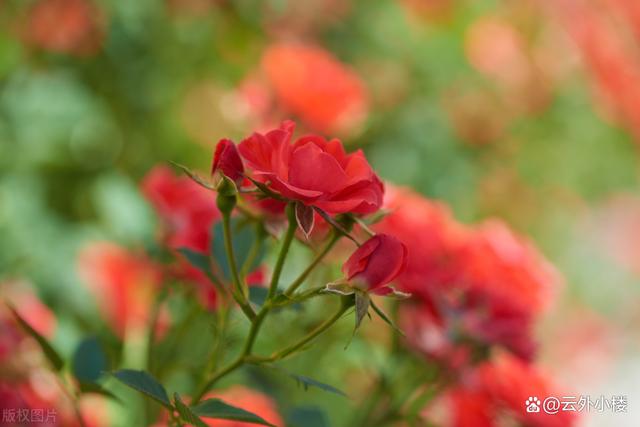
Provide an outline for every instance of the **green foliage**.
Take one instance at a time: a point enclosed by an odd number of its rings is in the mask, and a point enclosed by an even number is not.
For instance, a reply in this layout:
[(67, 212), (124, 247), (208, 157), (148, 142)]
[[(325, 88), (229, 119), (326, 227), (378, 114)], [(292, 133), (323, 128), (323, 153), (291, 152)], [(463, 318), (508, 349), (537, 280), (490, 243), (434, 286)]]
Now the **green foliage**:
[(31, 337), (35, 339), (49, 362), (56, 371), (60, 371), (64, 366), (64, 361), (62, 358), (45, 338), (41, 335), (27, 322), (22, 318), (13, 306), (9, 306), (9, 309), (19, 324)]
[(209, 418), (230, 420), (274, 427), (274, 426), (262, 418), (252, 413), (240, 408), (230, 405), (219, 399), (207, 399), (192, 407), (191, 410), (199, 416)]
[(111, 373), (112, 376), (124, 384), (133, 389), (151, 398), (165, 407), (169, 409), (174, 408), (171, 404), (167, 393), (164, 387), (150, 374), (146, 372), (128, 369), (122, 369)]

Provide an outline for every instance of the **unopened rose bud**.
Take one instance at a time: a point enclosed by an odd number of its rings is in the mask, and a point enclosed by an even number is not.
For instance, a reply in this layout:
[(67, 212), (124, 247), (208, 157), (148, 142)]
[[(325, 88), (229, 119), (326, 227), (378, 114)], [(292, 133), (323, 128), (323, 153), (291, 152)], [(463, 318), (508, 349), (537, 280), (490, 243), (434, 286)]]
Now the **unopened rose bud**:
[(218, 143), (215, 150), (211, 173), (213, 175), (219, 172), (233, 181), (238, 185), (242, 182), (244, 175), (244, 167), (236, 146), (230, 139), (221, 139)]
[(235, 207), (237, 202), (237, 189), (236, 184), (229, 178), (224, 176), (217, 188), (218, 195), (216, 201), (217, 206), (220, 211), (223, 215), (227, 215), (231, 213)]
[(351, 286), (367, 292), (372, 292), (381, 296), (393, 292), (387, 285), (400, 274), (406, 265), (407, 255), (407, 249), (405, 245), (393, 236), (382, 234), (378, 234), (367, 241), (355, 251), (343, 266), (343, 272), (346, 280)]

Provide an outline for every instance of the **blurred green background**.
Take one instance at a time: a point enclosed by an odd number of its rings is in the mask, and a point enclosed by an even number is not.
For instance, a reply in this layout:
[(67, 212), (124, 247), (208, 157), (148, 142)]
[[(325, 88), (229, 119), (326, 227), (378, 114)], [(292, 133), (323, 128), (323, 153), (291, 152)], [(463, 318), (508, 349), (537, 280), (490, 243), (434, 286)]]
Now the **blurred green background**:
[[(76, 273), (76, 253), (87, 242), (103, 238), (134, 247), (153, 245), (157, 219), (138, 191), (138, 182), (153, 165), (173, 161), (207, 172), (214, 144), (223, 136), (238, 140), (265, 122), (243, 104), (242, 84), (260, 72), (263, 52), (276, 41), (291, 40), (322, 47), (361, 77), (368, 94), (368, 116), (356, 129), (340, 135), (349, 147), (362, 147), (381, 177), (449, 203), (458, 218), (469, 222), (497, 216), (536, 242), (567, 279), (561, 297), (539, 332), (543, 344), (542, 360), (558, 377), (583, 394), (610, 392), (629, 395), (630, 402), (640, 401), (638, 348), (640, 249), (640, 209), (637, 143), (623, 120), (617, 120), (600, 102), (590, 70), (554, 15), (534, 1), (445, 0), (421, 1), (361, 0), (343, 1), (321, 0), (216, 1), (104, 0), (94, 2), (94, 46), (58, 50), (45, 47), (31, 32), (55, 32), (57, 28), (35, 28), (29, 11), (39, 2), (7, 0), (0, 2), (0, 281), (27, 280), (60, 318), (55, 343), (70, 352), (83, 331), (77, 319), (91, 319), (96, 313)], [(72, 27), (69, 38), (84, 28), (78, 18), (58, 22)], [(280, 107), (268, 119), (296, 118), (296, 113)], [(605, 417), (589, 420), (590, 425), (608, 425)], [(315, 130), (299, 119), (299, 129)], [(576, 362), (581, 357), (591, 361), (585, 367)]]

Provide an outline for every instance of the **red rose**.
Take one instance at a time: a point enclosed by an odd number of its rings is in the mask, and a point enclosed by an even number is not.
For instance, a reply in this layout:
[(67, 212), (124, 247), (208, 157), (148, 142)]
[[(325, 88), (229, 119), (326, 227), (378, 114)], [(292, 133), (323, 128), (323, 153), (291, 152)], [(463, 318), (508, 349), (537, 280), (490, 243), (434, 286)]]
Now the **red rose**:
[(240, 143), (239, 150), (254, 179), (265, 184), (272, 190), (286, 199), (300, 201), (306, 205), (317, 207), (331, 214), (350, 213), (367, 214), (377, 211), (382, 204), (384, 188), (382, 183), (370, 166), (361, 150), (351, 154), (346, 154), (341, 142), (335, 138), (329, 141), (317, 135), (304, 136), (290, 144), (295, 123), (286, 120), (280, 127), (265, 134), (255, 133)]
[(229, 178), (238, 184), (242, 182), (244, 174), (244, 167), (236, 146), (230, 139), (221, 139), (216, 146), (211, 173), (212, 175), (219, 171), (225, 176)]
[(387, 285), (400, 274), (406, 265), (407, 255), (407, 249), (405, 245), (394, 237), (388, 235), (380, 234), (371, 238), (356, 250), (345, 263), (342, 269), (346, 279), (349, 284), (364, 291), (371, 292), (381, 295), (385, 295), (394, 291)]

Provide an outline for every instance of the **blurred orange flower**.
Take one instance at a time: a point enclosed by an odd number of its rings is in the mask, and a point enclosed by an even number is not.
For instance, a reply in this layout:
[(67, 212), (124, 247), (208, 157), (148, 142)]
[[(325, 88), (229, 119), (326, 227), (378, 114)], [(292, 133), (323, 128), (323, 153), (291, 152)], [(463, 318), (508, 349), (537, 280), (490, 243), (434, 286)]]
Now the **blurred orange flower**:
[(271, 87), (278, 101), (285, 109), (301, 118), (307, 125), (315, 130), (329, 134), (341, 134), (348, 133), (359, 127), (367, 116), (368, 106), (368, 96), (367, 91), (359, 76), (338, 60), (329, 52), (321, 47), (294, 43), (277, 43), (268, 47), (262, 56), (262, 68)]

